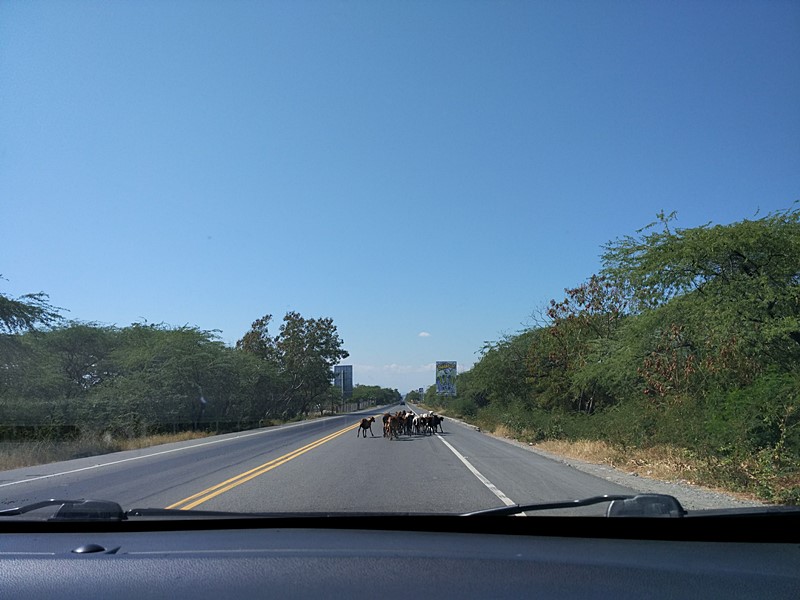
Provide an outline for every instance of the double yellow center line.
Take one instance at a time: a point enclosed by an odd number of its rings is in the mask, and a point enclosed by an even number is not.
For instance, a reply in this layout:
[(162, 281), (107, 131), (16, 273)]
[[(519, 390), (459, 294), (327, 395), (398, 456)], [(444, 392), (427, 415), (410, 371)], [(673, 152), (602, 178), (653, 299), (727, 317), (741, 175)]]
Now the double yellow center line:
[(244, 483), (272, 470), (301, 455), (314, 449), (331, 440), (360, 426), (359, 422), (319, 439), (291, 452), (213, 486), (166, 507), (168, 509), (174, 509), (189, 510)]

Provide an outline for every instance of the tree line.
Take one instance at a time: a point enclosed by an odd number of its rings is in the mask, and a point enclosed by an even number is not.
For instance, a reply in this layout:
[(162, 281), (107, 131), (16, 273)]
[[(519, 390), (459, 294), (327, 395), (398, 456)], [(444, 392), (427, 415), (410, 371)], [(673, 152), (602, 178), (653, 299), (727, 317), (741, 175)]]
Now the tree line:
[(483, 346), (480, 360), (470, 370), (458, 375), (456, 398), (436, 398), (434, 386), (426, 391), (426, 401), (491, 426), (503, 425), (532, 441), (548, 439), (599, 439), (624, 448), (678, 446), (706, 463), (719, 481), (785, 501), (800, 501), (800, 212), (796, 203), (792, 209), (730, 224), (676, 228), (674, 214), (659, 214), (656, 221), (630, 236), (611, 241), (603, 247), (601, 270), (580, 285), (565, 290), (565, 298), (551, 301), (536, 318), (535, 326)]
[[(171, 327), (163, 324), (137, 323), (124, 327), (64, 321), (60, 309), (51, 305), (46, 294), (40, 293), (14, 298), (0, 294), (0, 438), (40, 436), (61, 437), (90, 433), (132, 437), (191, 429), (227, 431), (263, 425), (338, 409), (344, 404), (340, 390), (332, 385), (332, 366), (349, 356), (331, 318), (307, 318), (294, 311), (286, 314), (276, 332), (270, 333), (271, 314), (258, 319), (233, 348), (221, 342), (217, 332), (187, 326)], [(371, 390), (366, 396), (358, 387), (357, 403), (383, 401), (392, 391)]]

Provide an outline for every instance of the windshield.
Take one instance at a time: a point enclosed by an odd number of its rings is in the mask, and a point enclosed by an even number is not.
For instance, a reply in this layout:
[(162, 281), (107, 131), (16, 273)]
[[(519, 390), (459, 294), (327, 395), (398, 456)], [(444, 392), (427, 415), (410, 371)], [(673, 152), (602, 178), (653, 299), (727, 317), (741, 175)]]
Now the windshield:
[[(800, 6), (797, 2), (494, 2), (96, 1), (0, 3), (0, 184), (3, 248), (0, 285), (0, 509), (55, 499), (106, 499), (123, 507), (271, 513), (469, 513), (498, 507), (565, 502), (605, 495), (668, 494), (689, 510), (797, 503), (800, 498), (800, 64)], [(608, 507), (591, 505), (578, 514), (608, 514)]]

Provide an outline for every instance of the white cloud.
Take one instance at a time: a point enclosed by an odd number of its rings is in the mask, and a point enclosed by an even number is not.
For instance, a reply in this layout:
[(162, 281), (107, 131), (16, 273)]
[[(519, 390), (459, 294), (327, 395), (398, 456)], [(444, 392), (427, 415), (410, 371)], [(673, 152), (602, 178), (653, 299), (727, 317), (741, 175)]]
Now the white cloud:
[(418, 337), (430, 337), (431, 335), (430, 333), (426, 331), (423, 331), (418, 334)]

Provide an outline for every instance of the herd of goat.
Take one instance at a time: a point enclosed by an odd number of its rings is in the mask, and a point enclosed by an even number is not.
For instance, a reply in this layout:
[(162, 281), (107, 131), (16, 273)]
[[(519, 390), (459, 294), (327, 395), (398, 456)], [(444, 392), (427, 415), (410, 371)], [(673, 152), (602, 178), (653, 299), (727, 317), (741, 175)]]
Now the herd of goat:
[[(383, 422), (383, 436), (389, 440), (396, 439), (403, 435), (431, 435), (438, 432), (444, 433), (442, 425), (444, 417), (428, 412), (417, 415), (411, 411), (399, 411), (395, 414), (385, 413), (382, 418)], [(372, 425), (375, 421), (375, 416), (361, 419), (360, 426), (357, 431), (358, 436), (367, 437), (368, 430), (373, 438)]]

